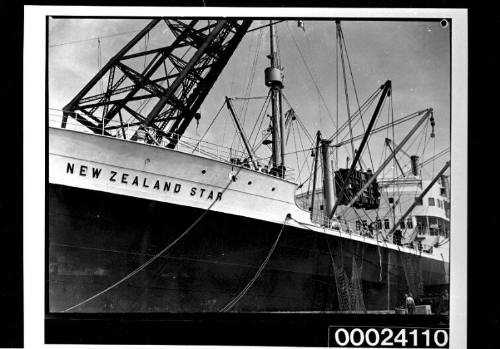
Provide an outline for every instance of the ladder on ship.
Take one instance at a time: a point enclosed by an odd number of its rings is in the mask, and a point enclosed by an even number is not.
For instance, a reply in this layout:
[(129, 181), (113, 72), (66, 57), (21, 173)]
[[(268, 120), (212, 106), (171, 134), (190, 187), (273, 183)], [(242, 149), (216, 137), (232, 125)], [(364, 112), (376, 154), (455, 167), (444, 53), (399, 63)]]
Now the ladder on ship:
[(362, 289), (360, 270), (358, 268), (355, 259), (355, 255), (352, 258), (352, 266), (351, 277), (348, 276), (343, 266), (338, 266), (332, 260), (335, 278), (339, 308), (342, 311), (346, 311), (365, 312), (366, 310), (364, 303)]

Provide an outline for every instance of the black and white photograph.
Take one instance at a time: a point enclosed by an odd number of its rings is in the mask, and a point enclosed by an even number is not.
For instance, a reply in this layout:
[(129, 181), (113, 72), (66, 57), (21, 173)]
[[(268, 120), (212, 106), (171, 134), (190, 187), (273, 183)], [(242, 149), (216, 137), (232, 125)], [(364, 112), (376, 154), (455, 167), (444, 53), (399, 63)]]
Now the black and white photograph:
[(467, 242), (463, 201), (457, 189), (465, 187), (466, 115), (463, 81), (466, 68), (454, 54), (464, 49), (452, 43), (457, 31), (464, 31), (464, 12), (384, 10), (273, 11), (167, 11), (111, 11), (50, 8), (38, 16), (44, 51), (45, 121), (45, 173), (43, 226), (39, 226), (39, 269), (37, 309), (43, 308), (42, 337), (45, 344), (121, 344), (373, 347), (449, 347), (466, 313), (462, 299), (465, 277), (461, 255)]

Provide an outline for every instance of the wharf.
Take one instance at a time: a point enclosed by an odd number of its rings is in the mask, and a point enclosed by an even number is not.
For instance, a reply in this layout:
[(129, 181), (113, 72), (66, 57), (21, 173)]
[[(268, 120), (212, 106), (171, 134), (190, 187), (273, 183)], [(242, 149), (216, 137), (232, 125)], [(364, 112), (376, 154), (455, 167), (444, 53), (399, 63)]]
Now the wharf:
[(46, 344), (118, 344), (169, 345), (209, 345), (290, 346), (300, 346), (327, 347), (329, 326), (398, 327), (418, 327), (449, 328), (448, 316), (438, 315), (431, 316), (371, 313), (355, 314), (316, 312), (268, 312), (266, 313), (207, 313), (185, 314), (160, 313), (138, 314), (72, 314), (64, 313), (46, 315), (45, 326)]

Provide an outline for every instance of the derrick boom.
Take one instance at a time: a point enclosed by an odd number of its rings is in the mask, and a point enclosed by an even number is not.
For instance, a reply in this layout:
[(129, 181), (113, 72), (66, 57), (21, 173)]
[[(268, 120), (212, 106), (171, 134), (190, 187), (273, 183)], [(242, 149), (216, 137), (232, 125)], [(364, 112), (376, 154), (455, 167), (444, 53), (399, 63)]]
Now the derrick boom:
[(137, 130), (146, 130), (147, 142), (161, 142), (165, 147), (174, 148), (193, 118), (199, 119), (198, 110), (210, 90), (251, 24), (251, 20), (184, 20), (155, 18), (117, 53), (64, 108), (62, 127), (66, 127), (68, 118), (72, 118), (96, 133), (116, 137), (137, 139)]

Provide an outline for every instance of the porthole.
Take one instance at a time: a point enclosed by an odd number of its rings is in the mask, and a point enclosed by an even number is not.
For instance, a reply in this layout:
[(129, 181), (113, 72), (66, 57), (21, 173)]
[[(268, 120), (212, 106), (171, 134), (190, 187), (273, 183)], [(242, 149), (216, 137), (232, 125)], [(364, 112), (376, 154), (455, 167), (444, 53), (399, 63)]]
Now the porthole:
[(249, 180), (248, 185), (251, 185), (252, 183), (252, 181), (250, 181)]
[(275, 191), (276, 188), (274, 187), (273, 186), (272, 191)]
[(207, 173), (206, 172), (206, 170), (205, 169), (200, 172), (203, 174)]

